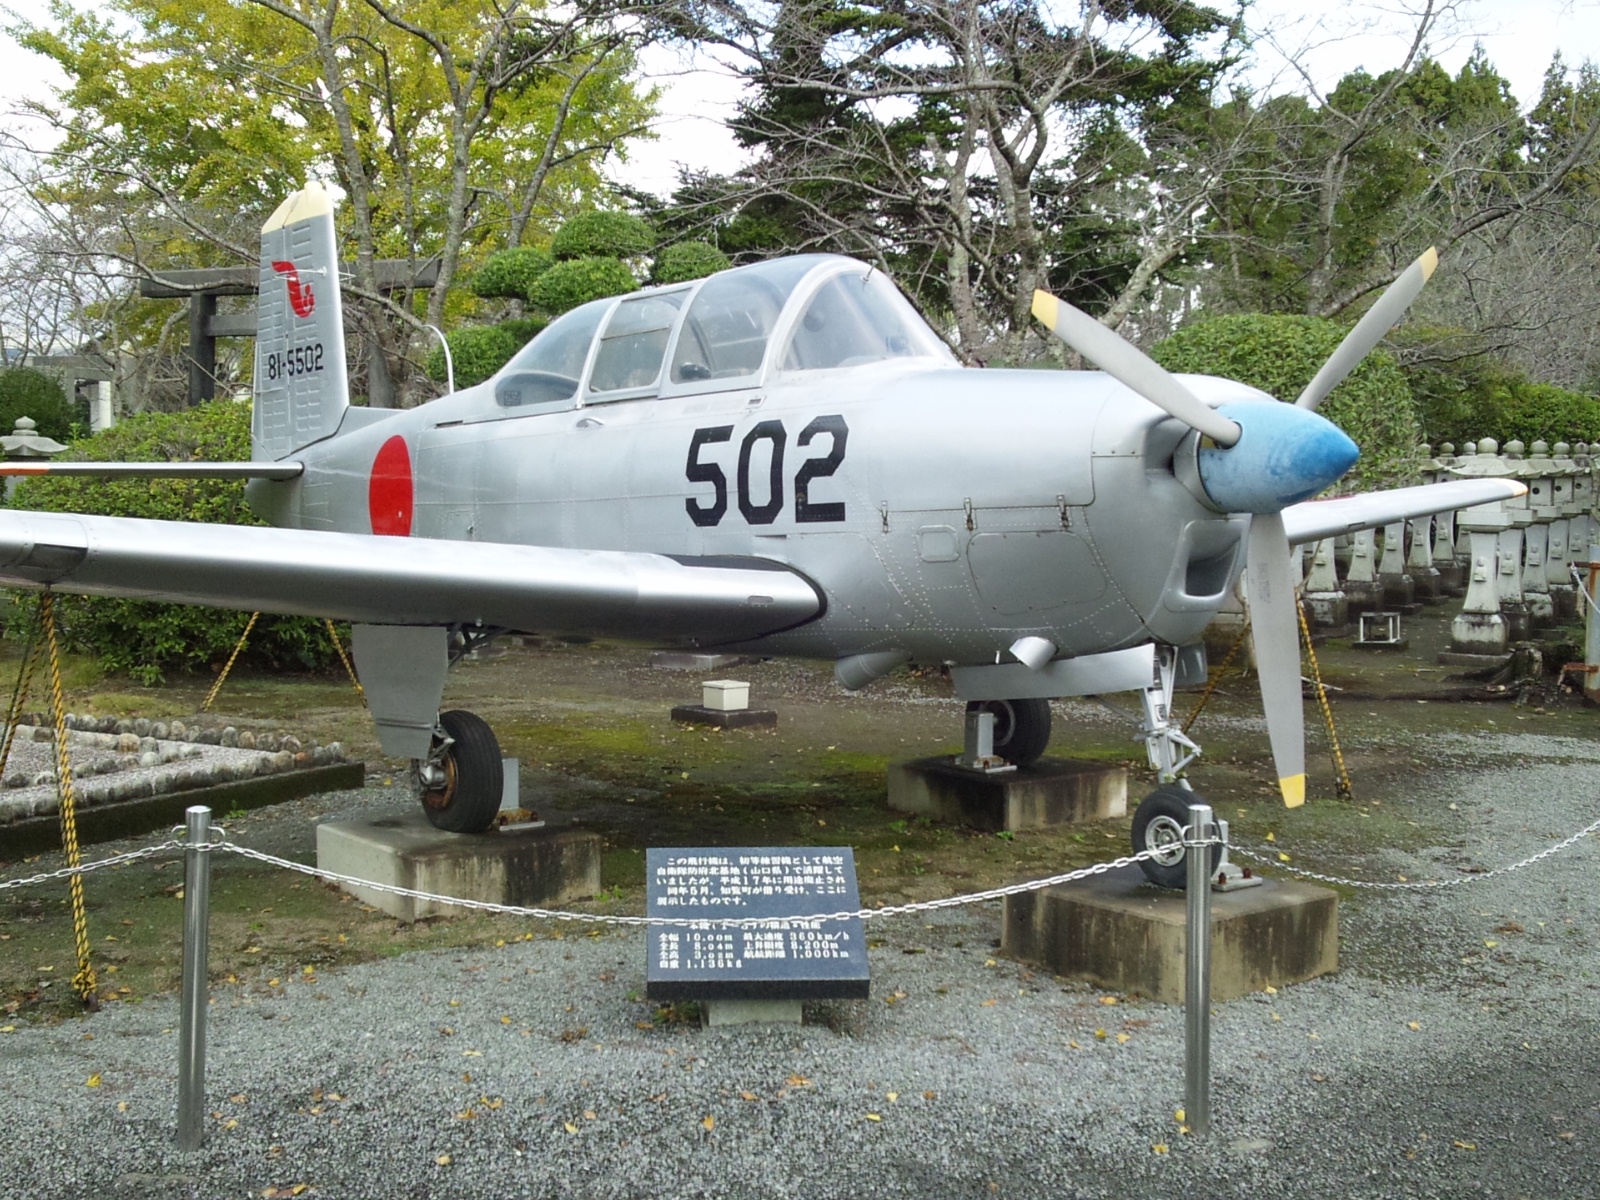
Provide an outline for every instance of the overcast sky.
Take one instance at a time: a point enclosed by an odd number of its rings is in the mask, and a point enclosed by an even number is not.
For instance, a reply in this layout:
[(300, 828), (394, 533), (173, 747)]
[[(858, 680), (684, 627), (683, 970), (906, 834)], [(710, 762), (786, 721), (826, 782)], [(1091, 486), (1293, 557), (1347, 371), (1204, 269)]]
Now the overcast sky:
[[(1253, 28), (1275, 27), (1277, 34), (1259, 47), (1253, 79), (1259, 85), (1293, 86), (1282, 55), (1297, 54), (1309, 65), (1314, 84), (1323, 89), (1357, 66), (1378, 72), (1398, 62), (1408, 42), (1407, 0), (1370, 3), (1308, 3), (1304, 0), (1257, 0)], [(1463, 0), (1455, 30), (1435, 38), (1434, 53), (1451, 70), (1458, 68), (1479, 40), (1524, 105), (1536, 99), (1544, 71), (1559, 47), (1570, 68), (1600, 56), (1600, 0)], [(702, 69), (706, 64), (658, 50), (645, 63), (665, 90), (656, 142), (635, 145), (628, 165), (613, 173), (635, 185), (661, 193), (671, 189), (680, 163), (720, 172), (738, 165), (738, 152), (723, 125), (738, 94), (738, 84), (723, 73)], [(0, 38), (0, 99), (44, 94), (53, 80), (36, 56), (25, 53), (8, 39)], [(30, 19), (44, 20), (48, 0), (1, 0), (9, 10)]]

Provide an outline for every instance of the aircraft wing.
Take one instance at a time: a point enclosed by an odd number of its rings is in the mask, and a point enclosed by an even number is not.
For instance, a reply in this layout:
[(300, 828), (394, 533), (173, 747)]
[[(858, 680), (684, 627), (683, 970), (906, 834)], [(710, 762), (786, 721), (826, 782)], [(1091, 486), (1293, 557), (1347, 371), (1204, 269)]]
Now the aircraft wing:
[(1361, 529), (1374, 528), (1414, 517), (1452, 511), (1524, 496), (1528, 490), (1526, 485), (1508, 478), (1456, 480), (1367, 493), (1331, 499), (1307, 501), (1288, 507), (1281, 513), (1290, 545), (1309, 543)]
[(0, 585), (228, 608), (339, 619), (368, 624), (472, 625), (576, 636), (600, 636), (703, 645), (735, 643), (803, 624), (823, 614), (825, 597), (808, 579), (782, 564), (756, 558), (678, 558), (646, 553), (584, 550), (286, 529), (0, 510)]

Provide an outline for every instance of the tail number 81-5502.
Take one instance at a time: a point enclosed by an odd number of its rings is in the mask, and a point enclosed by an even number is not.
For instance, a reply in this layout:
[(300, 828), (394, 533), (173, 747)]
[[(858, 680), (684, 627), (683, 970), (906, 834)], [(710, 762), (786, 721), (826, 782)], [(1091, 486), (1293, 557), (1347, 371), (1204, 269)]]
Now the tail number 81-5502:
[[(784, 458), (788, 434), (781, 420), (763, 420), (751, 428), (740, 444), (735, 478), (737, 505), (746, 522), (752, 525), (772, 525), (785, 504)], [(806, 448), (826, 434), (828, 453), (804, 459), (793, 478), (794, 519), (798, 524), (845, 521), (845, 502), (812, 502), (809, 487), (814, 480), (832, 476), (844, 460), (849, 430), (841, 415), (825, 415), (811, 420), (796, 438), (797, 447)], [(686, 512), (697, 527), (717, 526), (729, 508), (728, 481), (722, 466), (713, 461), (702, 461), (702, 452), (709, 446), (732, 441), (734, 425), (696, 428), (689, 444), (685, 476), (690, 483), (709, 483), (713, 489), (709, 502), (692, 496), (685, 501)], [(761, 442), (770, 442), (766, 479), (752, 486), (751, 468)]]

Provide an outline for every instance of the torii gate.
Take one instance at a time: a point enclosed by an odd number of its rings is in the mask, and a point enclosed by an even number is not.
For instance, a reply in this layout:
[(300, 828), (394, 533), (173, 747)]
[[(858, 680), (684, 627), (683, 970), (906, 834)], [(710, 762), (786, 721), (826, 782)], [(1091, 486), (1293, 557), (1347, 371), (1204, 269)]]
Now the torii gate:
[[(186, 354), (188, 369), (187, 399), (190, 406), (213, 399), (216, 393), (216, 338), (256, 336), (256, 313), (217, 314), (217, 296), (257, 295), (259, 288), (259, 269), (253, 266), (245, 266), (164, 271), (139, 281), (139, 295), (148, 298), (188, 299), (189, 339)], [(441, 265), (437, 256), (420, 264), (404, 259), (377, 260), (373, 266), (378, 288), (386, 292), (405, 289), (431, 289), (437, 282)], [(351, 269), (347, 264), (342, 270), (349, 274)]]

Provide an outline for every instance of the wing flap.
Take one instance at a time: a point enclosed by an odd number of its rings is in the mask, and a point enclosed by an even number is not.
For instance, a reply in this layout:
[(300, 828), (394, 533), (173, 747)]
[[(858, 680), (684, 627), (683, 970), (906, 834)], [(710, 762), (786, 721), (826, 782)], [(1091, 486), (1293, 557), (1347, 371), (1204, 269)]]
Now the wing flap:
[(1282, 514), (1290, 545), (1299, 545), (1362, 529), (1379, 527), (1401, 520), (1517, 498), (1527, 493), (1527, 486), (1511, 479), (1479, 479), (1450, 481), (1321, 500), (1306, 501), (1286, 508)]
[(45, 513), (0, 511), (0, 585), (55, 588), (60, 591), (339, 619), (370, 624), (479, 625), (546, 633), (708, 645), (737, 643), (803, 624), (821, 615), (826, 604), (818, 587), (790, 568), (761, 559), (700, 561), (647, 554)]

